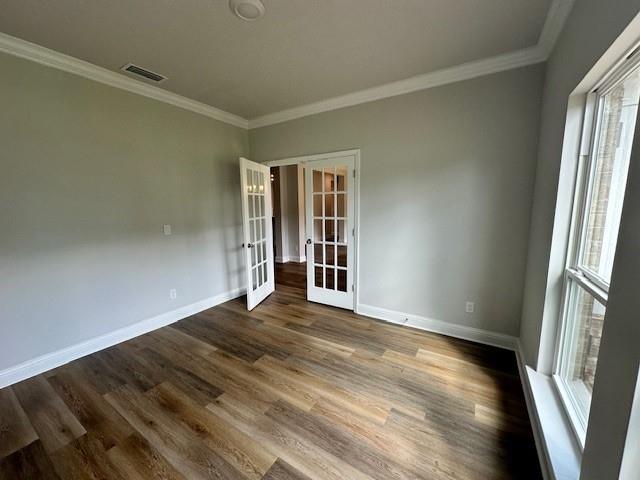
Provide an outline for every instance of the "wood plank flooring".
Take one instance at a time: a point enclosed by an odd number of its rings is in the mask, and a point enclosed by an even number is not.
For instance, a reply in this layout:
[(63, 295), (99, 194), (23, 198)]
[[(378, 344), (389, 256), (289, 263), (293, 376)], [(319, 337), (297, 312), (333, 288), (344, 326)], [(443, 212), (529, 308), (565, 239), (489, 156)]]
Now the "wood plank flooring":
[(84, 358), (0, 391), (0, 479), (246, 479), (251, 480), (352, 479), (522, 479), (541, 478), (513, 352), (375, 321), (349, 312), (304, 301), (304, 264), (277, 265), (277, 291), (252, 312), (247, 312), (242, 297), (164, 328)]

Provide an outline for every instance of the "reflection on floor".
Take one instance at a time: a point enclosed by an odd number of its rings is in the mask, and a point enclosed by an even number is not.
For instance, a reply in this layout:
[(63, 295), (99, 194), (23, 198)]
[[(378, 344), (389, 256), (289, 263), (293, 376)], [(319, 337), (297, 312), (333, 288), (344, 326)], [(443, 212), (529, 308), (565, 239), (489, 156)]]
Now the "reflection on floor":
[(541, 478), (513, 353), (464, 341), (387, 324), (304, 300), (304, 269), (278, 266), (278, 290), (252, 311), (247, 313), (242, 297), (176, 323), (0, 391), (0, 478), (21, 479), (47, 478), (282, 479), (482, 479)]
[(276, 290), (280, 286), (294, 287), (304, 292), (306, 289), (306, 262), (299, 263), (295, 262), (290, 262), (286, 263), (275, 263), (275, 272)]
[[(299, 263), (295, 262), (290, 262), (286, 263), (275, 263), (275, 273), (276, 283), (282, 282), (286, 285), (306, 289), (306, 262)], [(314, 268), (314, 281), (316, 286), (322, 288), (329, 286), (338, 291), (347, 292), (347, 275), (346, 270), (341, 270), (334, 267), (320, 266), (316, 265)]]

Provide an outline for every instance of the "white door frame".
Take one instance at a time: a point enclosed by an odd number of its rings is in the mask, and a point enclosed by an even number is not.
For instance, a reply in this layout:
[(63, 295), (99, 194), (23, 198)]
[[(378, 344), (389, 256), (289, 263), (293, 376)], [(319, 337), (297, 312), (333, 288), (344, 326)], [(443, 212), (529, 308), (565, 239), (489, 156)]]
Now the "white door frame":
[(355, 248), (354, 263), (354, 300), (353, 311), (358, 314), (359, 296), (360, 272), (360, 245), (359, 241), (360, 223), (360, 179), (361, 175), (360, 158), (360, 149), (350, 149), (352, 150), (337, 151), (325, 153), (299, 156), (273, 160), (262, 162), (269, 167), (275, 167), (300, 164), (303, 165), (310, 161), (330, 159), (352, 155), (355, 157), (354, 202), (355, 202), (354, 209), (355, 240), (354, 244)]

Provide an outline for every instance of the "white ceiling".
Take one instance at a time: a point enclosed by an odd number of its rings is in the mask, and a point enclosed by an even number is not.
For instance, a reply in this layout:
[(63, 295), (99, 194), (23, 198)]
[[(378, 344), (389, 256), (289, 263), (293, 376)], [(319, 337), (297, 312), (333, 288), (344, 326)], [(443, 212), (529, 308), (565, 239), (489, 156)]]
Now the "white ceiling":
[(247, 118), (252, 118), (503, 53), (534, 46), (538, 42), (551, 0), (263, 0), (267, 15), (256, 22), (243, 22), (231, 14), (227, 0), (3, 0), (0, 12), (0, 31), (115, 71), (129, 61), (169, 77), (161, 88)]

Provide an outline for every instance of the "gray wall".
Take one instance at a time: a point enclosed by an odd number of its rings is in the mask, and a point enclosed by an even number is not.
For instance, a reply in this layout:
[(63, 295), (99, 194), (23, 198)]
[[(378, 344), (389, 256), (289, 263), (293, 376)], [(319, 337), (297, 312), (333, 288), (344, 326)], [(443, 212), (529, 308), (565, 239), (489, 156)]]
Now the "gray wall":
[[(360, 302), (365, 304), (512, 335), (518, 335), (536, 156), (544, 66), (537, 65), (316, 115), (250, 131), (251, 154), (257, 161), (355, 148), (361, 148), (361, 266)], [(465, 300), (476, 301), (476, 314), (465, 314)]]
[(274, 178), (273, 182), (271, 183), (272, 189), (273, 214), (274, 218), (274, 239), (275, 257), (282, 258), (283, 254), (282, 227), (282, 215), (280, 187), (280, 167), (272, 167), (270, 171)]
[[(237, 253), (241, 238), (238, 156), (248, 152), (248, 132), (203, 116), (14, 57), (0, 54), (0, 328), (0, 371), (34, 357), (57, 350), (174, 309), (240, 287), (242, 261)], [(173, 236), (163, 236), (162, 224), (173, 224)], [(178, 299), (169, 301), (169, 289), (177, 288)]]
[(274, 203), (275, 228), (274, 237), (277, 262), (298, 257), (299, 246), (298, 191), (297, 165), (285, 166), (275, 167), (270, 170), (274, 173), (274, 182), (272, 183)]
[[(554, 222), (562, 146), (568, 97), (597, 60), (638, 12), (640, 5), (640, 0), (616, 0), (608, 3), (598, 0), (577, 0), (547, 66), (543, 102), (534, 199), (530, 232), (525, 291), (520, 335), (527, 364), (537, 367), (542, 328), (542, 322), (546, 295), (557, 300), (562, 283), (556, 270), (548, 277), (552, 234)], [(549, 374), (550, 363), (548, 359), (542, 370)], [(553, 343), (553, 339), (545, 339), (545, 346)]]
[(281, 166), (281, 172), (286, 178), (286, 212), (283, 212), (283, 219), (285, 223), (287, 231), (288, 247), (288, 251), (283, 253), (291, 259), (300, 255), (300, 247), (298, 199), (298, 176), (297, 165)]

